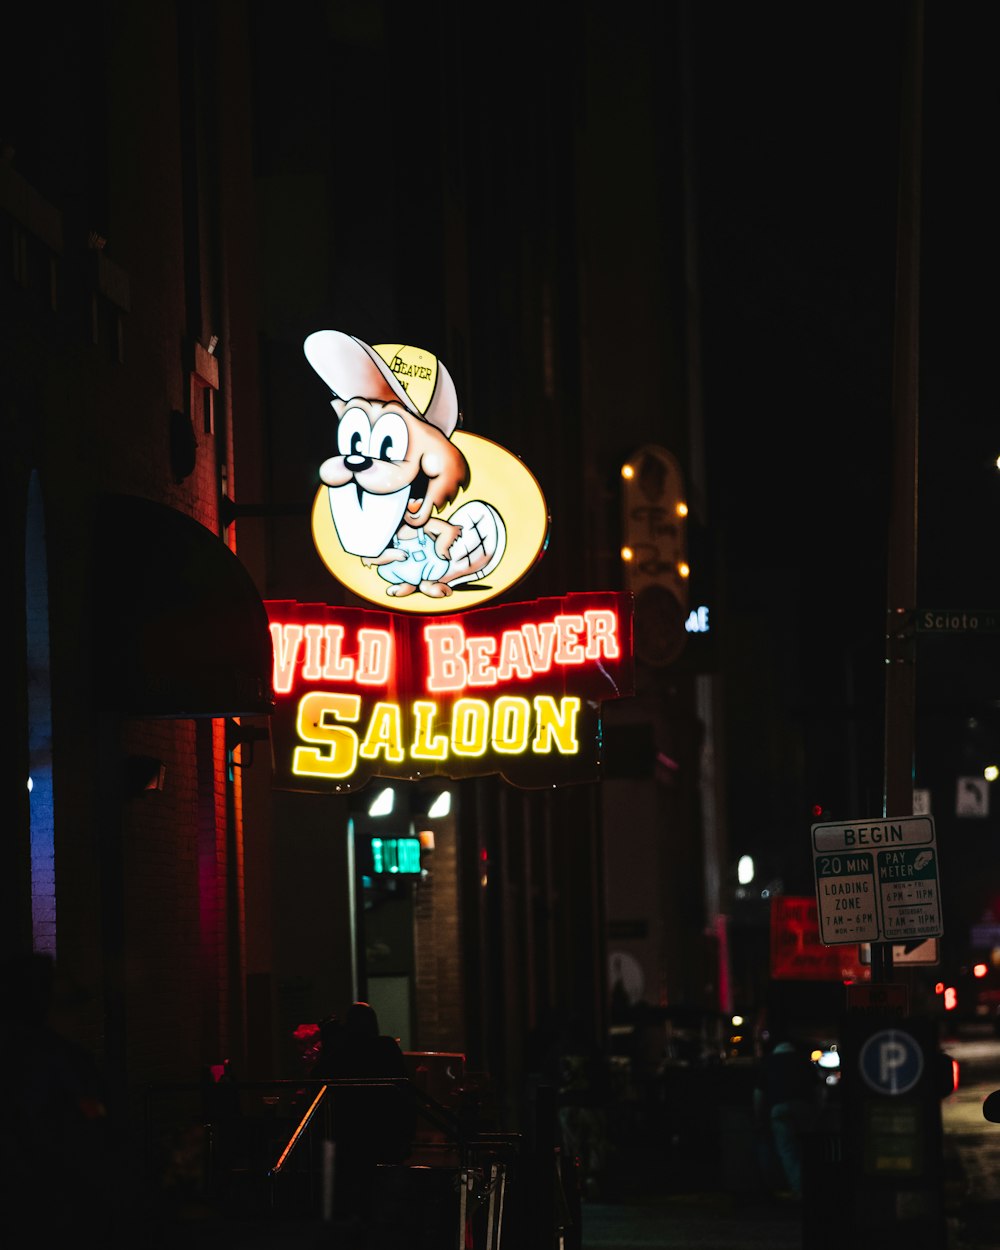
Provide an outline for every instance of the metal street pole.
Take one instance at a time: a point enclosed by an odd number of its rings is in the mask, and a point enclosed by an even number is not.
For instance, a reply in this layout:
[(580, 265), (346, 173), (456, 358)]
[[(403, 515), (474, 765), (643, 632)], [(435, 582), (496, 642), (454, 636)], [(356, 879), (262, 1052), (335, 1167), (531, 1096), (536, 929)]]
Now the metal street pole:
[[(892, 408), (893, 435), (887, 569), (886, 665), (883, 817), (912, 815), (914, 773), (915, 701), (915, 645), (913, 620), (916, 606), (918, 444), (919, 303), (924, 0), (914, 0), (906, 9), (901, 95), (897, 223), (897, 254)], [(887, 982), (892, 976), (892, 944), (881, 942), (872, 945), (871, 975), (874, 982)]]

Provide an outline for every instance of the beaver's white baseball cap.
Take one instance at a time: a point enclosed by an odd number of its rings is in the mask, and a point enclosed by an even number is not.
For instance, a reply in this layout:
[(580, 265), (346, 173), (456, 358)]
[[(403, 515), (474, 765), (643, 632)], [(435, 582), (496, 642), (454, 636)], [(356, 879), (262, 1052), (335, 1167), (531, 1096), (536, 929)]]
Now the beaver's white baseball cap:
[(459, 421), (457, 395), (453, 381), (445, 366), (432, 353), (409, 345), (391, 344), (368, 345), (355, 337), (336, 330), (321, 330), (311, 334), (304, 340), (304, 352), (309, 363), (337, 397), (347, 400), (354, 398), (399, 402), (414, 415), (434, 425), (449, 438)]

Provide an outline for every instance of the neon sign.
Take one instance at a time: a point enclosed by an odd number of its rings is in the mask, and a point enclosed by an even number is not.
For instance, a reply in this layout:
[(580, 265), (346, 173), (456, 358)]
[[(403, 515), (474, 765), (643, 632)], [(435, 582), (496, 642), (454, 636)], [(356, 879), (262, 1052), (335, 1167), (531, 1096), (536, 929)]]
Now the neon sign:
[(338, 330), (319, 330), (304, 340), (305, 358), (328, 387), (337, 420), (333, 453), (321, 462), (312, 513), (312, 537), (325, 566), (343, 586), (382, 611), (282, 601), (268, 602), (277, 701), (271, 729), (277, 788), (342, 792), (362, 787), (373, 776), (412, 780), (437, 774), (452, 778), (497, 773), (523, 788), (595, 780), (600, 766), (600, 702), (632, 693), (632, 594), (601, 591), (499, 607), (482, 607), (520, 581), (544, 551), (550, 527), (545, 500), (535, 478), (515, 455), (489, 440), (462, 430), (455, 386), (444, 364), (428, 351), (403, 344), (370, 345)]
[(319, 330), (304, 340), (305, 357), (330, 390), (337, 419), (335, 452), (319, 466), (320, 482), (312, 510), (312, 533), (317, 552), (335, 578), (360, 597), (384, 606), (388, 595), (396, 611), (429, 614), (455, 611), (454, 595), (477, 607), (509, 589), (529, 571), (546, 547), (549, 523), (545, 500), (536, 479), (515, 455), (490, 440), (461, 430), (457, 393), (444, 363), (425, 350), (402, 344), (369, 345), (338, 330)]
[(373, 875), (394, 874), (417, 875), (421, 872), (420, 849), (420, 840), (414, 837), (371, 837), (370, 842), (371, 867)]
[(276, 708), (271, 720), (276, 786), (287, 789), (344, 791), (358, 788), (374, 776), (413, 779), (439, 774), (453, 778), (498, 773), (514, 784), (528, 787), (594, 780), (600, 774), (600, 702), (632, 693), (631, 596), (623, 592), (590, 592), (431, 618), (279, 600), (266, 603), (273, 643)]

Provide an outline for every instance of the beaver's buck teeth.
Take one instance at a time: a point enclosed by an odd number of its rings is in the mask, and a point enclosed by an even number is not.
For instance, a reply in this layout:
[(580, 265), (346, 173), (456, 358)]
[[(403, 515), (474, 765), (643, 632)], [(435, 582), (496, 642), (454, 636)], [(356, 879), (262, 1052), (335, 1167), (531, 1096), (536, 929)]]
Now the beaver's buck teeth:
[(386, 496), (358, 490), (353, 481), (340, 486), (327, 488), (332, 517), (341, 546), (347, 553), (364, 557), (376, 557), (386, 548), (402, 522), (409, 496), (409, 485)]

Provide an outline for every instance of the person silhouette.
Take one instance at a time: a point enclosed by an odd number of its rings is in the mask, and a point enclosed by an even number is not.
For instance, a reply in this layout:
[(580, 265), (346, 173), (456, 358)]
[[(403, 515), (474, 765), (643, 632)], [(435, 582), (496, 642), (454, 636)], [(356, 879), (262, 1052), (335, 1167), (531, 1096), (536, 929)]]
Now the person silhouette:
[(320, 1025), (323, 1044), (312, 1076), (324, 1079), (380, 1077), (405, 1077), (406, 1071), (403, 1053), (396, 1038), (381, 1034), (376, 1011), (368, 1002), (357, 1001), (347, 1010), (342, 1026), (334, 1016)]
[(563, 1150), (567, 1157), (579, 1160), (583, 1196), (591, 1200), (600, 1199), (606, 1186), (610, 1148), (608, 1105), (610, 1098), (610, 1072), (605, 1054), (589, 1034), (582, 1020), (576, 1016), (565, 1020), (558, 1033), (550, 1055), (550, 1074), (557, 1093), (558, 1118)]
[(403, 1081), (407, 1075), (403, 1053), (396, 1038), (381, 1033), (376, 1010), (367, 1002), (356, 1000), (346, 1012), (342, 1026), (326, 1035), (312, 1077), (332, 1082), (330, 1091), (333, 1101), (332, 1128), (335, 1151), (334, 1178), (334, 1215), (341, 1220), (371, 1224), (377, 1213), (375, 1198), (379, 1164), (401, 1164), (410, 1153), (415, 1123), (414, 1105), (405, 1086), (384, 1083), (383, 1077)]
[(816, 1076), (808, 1053), (803, 1045), (791, 1035), (778, 1029), (772, 1035), (771, 1044), (760, 1062), (754, 1092), (754, 1107), (759, 1123), (769, 1131), (790, 1195), (797, 1200), (802, 1200), (802, 1186), (804, 1136), (817, 1128), (819, 1112)]

